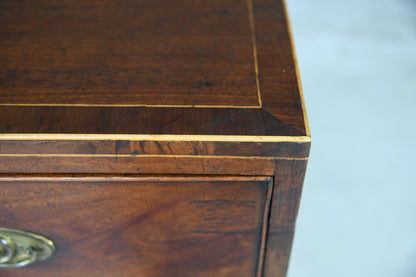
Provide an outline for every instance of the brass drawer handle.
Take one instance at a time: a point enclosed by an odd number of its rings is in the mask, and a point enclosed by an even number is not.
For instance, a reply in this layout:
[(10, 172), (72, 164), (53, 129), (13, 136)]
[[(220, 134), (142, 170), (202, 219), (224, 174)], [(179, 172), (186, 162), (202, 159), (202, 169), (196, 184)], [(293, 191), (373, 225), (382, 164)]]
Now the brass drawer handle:
[(18, 230), (4, 228), (0, 228), (0, 268), (12, 268), (24, 266), (35, 262), (44, 260), (50, 257), (54, 253), (55, 249), (54, 243), (50, 240), (42, 236), (35, 234)]

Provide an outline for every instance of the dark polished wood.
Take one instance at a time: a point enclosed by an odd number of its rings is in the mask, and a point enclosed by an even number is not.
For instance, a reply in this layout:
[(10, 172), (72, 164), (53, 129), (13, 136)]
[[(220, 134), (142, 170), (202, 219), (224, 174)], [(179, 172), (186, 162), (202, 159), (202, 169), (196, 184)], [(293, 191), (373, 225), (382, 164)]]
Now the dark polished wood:
[(100, 173), (104, 174), (108, 173), (141, 174), (183, 174), (236, 175), (255, 176), (260, 175), (273, 176), (276, 164), (275, 160), (267, 159), (252, 159), (230, 158), (176, 157), (88, 157), (42, 157), (22, 156), (0, 157), (0, 164), (2, 165), (0, 173), (70, 173)]
[(276, 171), (274, 179), (275, 184), (273, 194), (268, 229), (268, 239), (265, 257), (264, 270), (264, 276), (286, 276), (295, 227), (295, 223), (298, 211), (302, 189), (302, 185), (304, 180), (307, 164), (307, 160), (280, 160), (276, 162)]
[(300, 82), (298, 78), (296, 61), (294, 59), (294, 50), (291, 41), (290, 32), (284, 2), (284, 0), (253, 0), (254, 4), (254, 8), (256, 32), (256, 39), (258, 51), (258, 58), (260, 78), (259, 77), (263, 103), (263, 109), (286, 123), (303, 132), (308, 133), (305, 129), (305, 123), (301, 106), (302, 100), (299, 90)]
[[(21, 229), (40, 233), (57, 241), (58, 251), (50, 260), (21, 269), (0, 271), (0, 276), (103, 276), (104, 272), (110, 276), (248, 276), (282, 277), (286, 275), (297, 214), (310, 148), (310, 136), (284, 2), (280, 0), (188, 0), (132, 1), (90, 0), (80, 1), (56, 0), (20, 1), (2, 0), (0, 4), (0, 227)], [(77, 248), (83, 249), (85, 256), (78, 256)]]
[(124, 140), (67, 140), (3, 140), (0, 145), (0, 154), (29, 154), (62, 155), (69, 154), (78, 155), (87, 155), (99, 157), (102, 155), (112, 155), (122, 157), (127, 155), (140, 157), (142, 155), (151, 155), (162, 156), (166, 155), (209, 156), (242, 157), (242, 158), (253, 157), (276, 158), (274, 157), (287, 158), (307, 158), (309, 151), (309, 143), (302, 143), (298, 145), (290, 142), (251, 142), (201, 141), (176, 141), (138, 140), (134, 141)]
[(233, 109), (213, 108), (184, 108), (132, 107), (40, 107), (4, 106), (0, 106), (0, 132), (5, 133), (41, 133), (96, 134), (161, 134), (184, 135), (203, 135), (268, 136), (305, 136), (305, 130), (299, 130), (282, 120), (261, 109), (247, 109), (237, 108)]
[[(283, 9), (279, 1), (259, 0), (247, 0), (210, 1), (209, 5), (200, 1), (124, 1), (90, 0), (77, 3), (62, 1), (0, 1), (0, 131), (4, 133), (88, 133), (93, 132), (108, 133), (240, 135), (307, 135), (296, 73), (296, 69)], [(89, 105), (104, 105), (113, 109), (95, 109)], [(136, 106), (136, 109), (119, 109), (119, 105)], [(160, 109), (146, 109), (142, 106), (164, 106)], [(43, 106), (69, 105), (68, 109)], [(13, 108), (20, 104), (38, 107)], [(75, 105), (87, 105), (76, 110)]]
[(203, 1), (172, 1), (168, 0), (121, 1), (99, 0), (77, 2), (45, 1), (20, 1), (1, 1), (0, 9), (5, 12), (0, 21), (1, 31), (6, 32), (5, 39), (1, 45), (3, 55), (1, 63), (7, 66), (0, 69), (2, 82), (0, 102), (28, 104), (59, 104), (198, 105), (257, 106), (258, 102), (251, 34), (246, 0), (212, 1), (208, 5)]
[(265, 215), (267, 215), (269, 191), (272, 187), (271, 178), (194, 178), (149, 178), (142, 177), (126, 178), (94, 178), (90, 177), (66, 179), (52, 178), (10, 178), (0, 178), (1, 194), (0, 203), (4, 208), (0, 209), (0, 225), (12, 228), (27, 230), (53, 238), (57, 250), (52, 258), (44, 262), (19, 269), (2, 270), (0, 276), (185, 276), (254, 276), (257, 272)]

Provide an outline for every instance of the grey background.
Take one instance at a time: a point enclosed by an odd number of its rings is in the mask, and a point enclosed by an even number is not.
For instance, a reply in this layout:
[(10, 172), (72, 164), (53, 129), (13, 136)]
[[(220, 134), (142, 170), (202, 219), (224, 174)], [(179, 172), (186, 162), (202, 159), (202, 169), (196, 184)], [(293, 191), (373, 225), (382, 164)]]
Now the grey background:
[(314, 0), (288, 0), (287, 4), (291, 21), (312, 135), (312, 149), (297, 224), (288, 277), (316, 276), (347, 277), (380, 276), (416, 277), (416, 147), (416, 87), (416, 0), (350, 0), (346, 1)]

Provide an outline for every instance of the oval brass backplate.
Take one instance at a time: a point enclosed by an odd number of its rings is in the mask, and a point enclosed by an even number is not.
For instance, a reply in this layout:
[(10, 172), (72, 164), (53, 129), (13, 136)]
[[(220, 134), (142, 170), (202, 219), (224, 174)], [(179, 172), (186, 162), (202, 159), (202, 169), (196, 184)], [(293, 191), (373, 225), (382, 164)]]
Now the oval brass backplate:
[(0, 269), (9, 268), (21, 267), (35, 262), (44, 260), (50, 257), (54, 253), (55, 249), (54, 243), (50, 240), (42, 236), (24, 231), (4, 228), (0, 228)]

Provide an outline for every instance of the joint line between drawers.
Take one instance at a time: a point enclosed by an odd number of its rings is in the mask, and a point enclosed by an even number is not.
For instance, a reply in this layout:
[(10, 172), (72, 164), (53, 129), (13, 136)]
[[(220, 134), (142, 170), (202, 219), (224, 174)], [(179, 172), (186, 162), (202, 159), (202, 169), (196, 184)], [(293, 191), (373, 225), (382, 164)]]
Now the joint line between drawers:
[(268, 187), (266, 200), (263, 218), (262, 228), (261, 241), (259, 256), (257, 267), (257, 271), (256, 276), (259, 277), (263, 276), (265, 257), (266, 252), (267, 242), (269, 227), (271, 205), (273, 194), (275, 184), (274, 180), (274, 176), (273, 176), (269, 183)]

